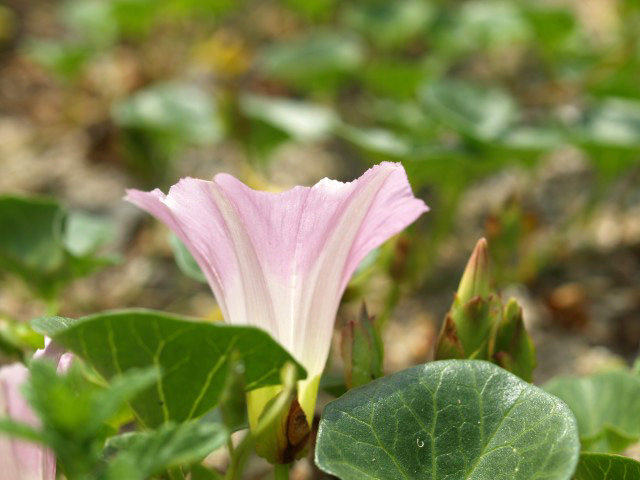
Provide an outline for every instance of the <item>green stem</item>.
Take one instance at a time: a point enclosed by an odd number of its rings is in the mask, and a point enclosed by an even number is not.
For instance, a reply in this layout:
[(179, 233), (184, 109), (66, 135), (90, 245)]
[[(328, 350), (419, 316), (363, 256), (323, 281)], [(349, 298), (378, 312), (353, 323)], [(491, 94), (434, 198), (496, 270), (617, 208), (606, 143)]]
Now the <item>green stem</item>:
[(56, 296), (47, 300), (46, 311), (46, 315), (49, 316), (54, 316), (58, 313), (60, 305), (58, 300)]
[(170, 468), (167, 472), (170, 480), (185, 480), (185, 477), (180, 467), (173, 467), (175, 468)]
[(289, 472), (290, 464), (274, 464), (274, 480), (289, 480)]
[(227, 446), (229, 454), (230, 458), (231, 457), (234, 455), (235, 449), (230, 435), (229, 438), (227, 442)]
[(225, 475), (225, 480), (240, 480), (241, 478), (245, 463), (249, 456), (250, 450), (253, 443), (253, 435), (248, 431), (246, 435), (239, 444), (233, 451), (229, 467)]
[[(240, 480), (244, 466), (248, 457), (255, 438), (259, 437), (262, 433), (269, 429), (277, 420), (283, 411), (289, 404), (291, 397), (295, 392), (295, 388), (297, 379), (297, 373), (293, 364), (287, 363), (283, 368), (281, 373), (283, 389), (278, 395), (275, 400), (262, 415), (258, 424), (254, 432), (248, 432), (241, 442), (234, 450), (231, 459), (229, 467), (225, 475), (225, 480)], [(288, 478), (288, 472), (286, 477), (277, 477), (278, 479), (283, 478)]]

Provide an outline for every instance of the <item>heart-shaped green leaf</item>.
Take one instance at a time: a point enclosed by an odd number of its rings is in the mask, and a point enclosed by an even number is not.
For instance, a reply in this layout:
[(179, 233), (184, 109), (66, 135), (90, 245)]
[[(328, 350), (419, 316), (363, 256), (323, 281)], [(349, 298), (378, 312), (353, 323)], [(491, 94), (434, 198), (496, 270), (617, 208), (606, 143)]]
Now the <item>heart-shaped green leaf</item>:
[(555, 379), (544, 386), (545, 390), (565, 401), (573, 411), (577, 419), (581, 442), (585, 450), (596, 452), (611, 453), (619, 452), (635, 441), (640, 440), (640, 377), (624, 370), (597, 373), (584, 378), (572, 377), (563, 377)]
[[(280, 383), (279, 370), (287, 362), (295, 362), (291, 356), (265, 332), (257, 328), (206, 323), (150, 310), (123, 310), (98, 314), (75, 320), (58, 317), (44, 317), (34, 321), (33, 326), (39, 332), (51, 337), (82, 358), (108, 379), (132, 368), (159, 367), (162, 373), (160, 381), (137, 397), (131, 404), (141, 422), (147, 426), (155, 426), (171, 420), (178, 422), (197, 417), (212, 409), (219, 401), (227, 381), (232, 360), (236, 358), (242, 362), (247, 390)], [(298, 366), (299, 379), (305, 376), (304, 368)]]
[(574, 477), (575, 480), (635, 480), (640, 479), (640, 462), (627, 457), (617, 455), (593, 453), (581, 453), (579, 464)]
[(325, 407), (320, 425), (316, 450), (316, 463), (325, 471), (344, 479), (423, 479), (440, 480), (529, 479), (566, 480), (570, 478), (577, 462), (580, 448), (575, 418), (567, 406), (558, 399), (496, 366), (482, 361), (448, 360), (430, 363), (405, 370), (352, 390)]

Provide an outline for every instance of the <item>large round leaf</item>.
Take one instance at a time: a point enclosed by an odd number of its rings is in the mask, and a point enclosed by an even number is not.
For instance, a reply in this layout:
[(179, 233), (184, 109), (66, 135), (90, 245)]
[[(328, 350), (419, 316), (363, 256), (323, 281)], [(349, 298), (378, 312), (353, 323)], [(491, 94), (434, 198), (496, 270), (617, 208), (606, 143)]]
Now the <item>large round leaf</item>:
[(577, 462), (580, 448), (575, 417), (563, 402), (487, 361), (450, 360), (428, 363), (377, 380), (348, 392), (325, 408), (320, 425), (316, 450), (316, 463), (324, 470), (343, 479), (443, 479), (504, 480), (531, 479), (562, 480), (571, 478)]
[(640, 377), (628, 371), (616, 370), (617, 371), (602, 372), (583, 378), (569, 376), (556, 378), (544, 386), (545, 390), (565, 401), (576, 415), (581, 442), (585, 450), (606, 453), (617, 453), (640, 439)]

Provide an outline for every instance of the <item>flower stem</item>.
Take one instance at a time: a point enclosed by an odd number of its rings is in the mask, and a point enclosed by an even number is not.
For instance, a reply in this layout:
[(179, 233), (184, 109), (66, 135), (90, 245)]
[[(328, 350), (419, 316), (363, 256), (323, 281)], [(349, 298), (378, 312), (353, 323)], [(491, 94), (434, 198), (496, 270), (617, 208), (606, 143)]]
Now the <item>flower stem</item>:
[[(266, 430), (272, 427), (282, 412), (289, 404), (290, 398), (295, 392), (297, 373), (293, 364), (287, 362), (281, 371), (283, 385), (283, 389), (278, 395), (275, 400), (263, 414), (254, 432), (249, 431), (237, 447), (233, 450), (229, 467), (225, 475), (225, 480), (237, 480), (241, 479), (242, 471), (250, 452), (250, 448), (253, 444), (254, 438), (258, 437)], [(279, 480), (281, 478), (288, 478), (288, 472), (286, 477), (275, 477)]]
[(241, 478), (243, 469), (250, 452), (250, 448), (253, 443), (253, 435), (248, 431), (247, 434), (233, 451), (229, 467), (225, 475), (225, 480), (240, 480)]
[(56, 296), (51, 298), (46, 301), (46, 310), (45, 314), (48, 316), (56, 316), (59, 310), (60, 304)]
[(170, 468), (167, 472), (170, 480), (183, 480), (186, 478), (185, 477), (182, 471), (179, 467), (173, 467), (175, 468)]
[(290, 464), (274, 464), (274, 480), (289, 480), (289, 470)]

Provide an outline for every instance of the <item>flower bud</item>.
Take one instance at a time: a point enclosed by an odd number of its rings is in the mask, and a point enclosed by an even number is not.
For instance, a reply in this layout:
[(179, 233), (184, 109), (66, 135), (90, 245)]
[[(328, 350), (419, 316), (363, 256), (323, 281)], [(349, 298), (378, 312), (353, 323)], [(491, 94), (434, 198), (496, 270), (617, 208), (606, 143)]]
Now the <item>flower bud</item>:
[(507, 303), (504, 309), (502, 320), (498, 326), (491, 347), (492, 359), (503, 368), (510, 371), (525, 380), (531, 382), (533, 371), (536, 365), (535, 350), (532, 340), (525, 328), (522, 313), (522, 309), (518, 304), (516, 300), (512, 298)]
[(457, 296), (461, 303), (466, 303), (476, 297), (486, 298), (489, 295), (490, 287), (488, 247), (486, 239), (481, 238), (477, 243), (471, 256), (467, 264), (458, 288)]
[(351, 388), (365, 384), (376, 378), (382, 376), (383, 350), (382, 341), (374, 323), (374, 317), (369, 317), (364, 303), (358, 320), (351, 320), (342, 328), (342, 355), (344, 363), (344, 375), (346, 388)]

